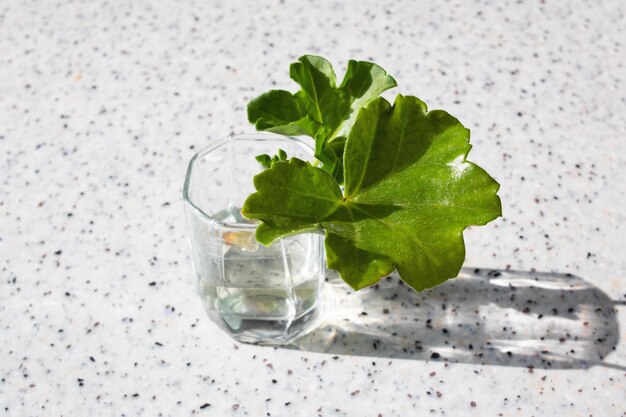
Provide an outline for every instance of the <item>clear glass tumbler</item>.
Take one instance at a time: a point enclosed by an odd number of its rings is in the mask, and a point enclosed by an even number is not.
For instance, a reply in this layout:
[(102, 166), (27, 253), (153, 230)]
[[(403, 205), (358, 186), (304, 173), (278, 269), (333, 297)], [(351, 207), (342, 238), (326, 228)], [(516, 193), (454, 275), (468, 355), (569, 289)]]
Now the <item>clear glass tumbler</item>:
[(300, 140), (272, 134), (256, 133), (248, 135), (237, 135), (214, 141), (195, 155), (190, 161), (183, 191), (194, 267), (200, 295), (205, 308), (213, 321), (234, 338), (243, 342), (265, 344), (286, 344), (313, 326), (319, 314), (319, 303), (325, 272), (322, 234), (306, 233), (283, 239), (266, 248), (255, 240), (256, 223), (242, 217), (240, 209), (247, 196), (254, 191), (253, 176), (264, 169), (253, 157), (265, 153), (272, 155), (280, 148), (292, 156), (305, 160), (312, 160), (312, 150)]

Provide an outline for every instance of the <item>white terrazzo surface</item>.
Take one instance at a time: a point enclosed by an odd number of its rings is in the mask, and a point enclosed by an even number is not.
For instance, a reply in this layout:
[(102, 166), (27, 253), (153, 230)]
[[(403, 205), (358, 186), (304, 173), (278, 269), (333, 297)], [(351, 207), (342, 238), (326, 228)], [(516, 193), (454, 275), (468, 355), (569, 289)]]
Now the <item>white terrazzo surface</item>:
[[(624, 251), (626, 188), (624, 181), (626, 126), (626, 8), (623, 1), (555, 1), (333, 2), (13, 1), (0, 2), (0, 416), (404, 416), (626, 416), (626, 256)], [(427, 309), (434, 321), (414, 325), (423, 347), (439, 345), (447, 349), (408, 350), (383, 339), (381, 350), (363, 323), (339, 345), (300, 344), (302, 350), (266, 348), (235, 343), (208, 320), (195, 293), (180, 194), (187, 161), (208, 139), (250, 130), (244, 108), (249, 98), (272, 87), (295, 88), (287, 75), (289, 63), (305, 52), (327, 56), (341, 75), (349, 58), (374, 60), (396, 77), (400, 92), (417, 95), (433, 108), (446, 108), (472, 130), (472, 158), (500, 181), (505, 218), (466, 233), (468, 267), (571, 273), (583, 280), (591, 296), (577, 298), (565, 290), (549, 306), (543, 297), (519, 301), (531, 307), (503, 303), (515, 290), (505, 285), (494, 295), (474, 297), (477, 312), (498, 312), (499, 317), (479, 314), (480, 337), (446, 328), (466, 305), (451, 286), (418, 297), (422, 306), (453, 299), (446, 307)], [(541, 357), (518, 355), (545, 342), (541, 337), (563, 333), (555, 342), (577, 347), (554, 362)], [(493, 323), (517, 324), (521, 312), (528, 321), (525, 335), (499, 334)], [(393, 312), (382, 325), (388, 333), (397, 328), (408, 341), (415, 328), (399, 325)], [(494, 356), (493, 339), (505, 338), (510, 345)], [(563, 330), (575, 326), (587, 343), (578, 348), (580, 340)], [(534, 327), (545, 309), (551, 326)], [(389, 291), (410, 296), (393, 282)], [(363, 309), (378, 307), (375, 295)], [(455, 348), (481, 353), (460, 356)], [(481, 344), (468, 348), (466, 337)]]

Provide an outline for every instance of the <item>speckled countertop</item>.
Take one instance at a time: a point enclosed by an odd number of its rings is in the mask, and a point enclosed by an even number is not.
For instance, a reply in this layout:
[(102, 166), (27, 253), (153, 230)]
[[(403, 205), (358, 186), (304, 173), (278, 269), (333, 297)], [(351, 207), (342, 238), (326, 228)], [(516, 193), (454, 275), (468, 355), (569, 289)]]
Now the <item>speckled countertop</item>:
[[(626, 21), (623, 1), (391, 2), (255, 2), (91, 1), (48, 2), (31, 0), (0, 3), (0, 416), (374, 416), (620, 416), (626, 414), (626, 256), (624, 251), (626, 188), (624, 184), (626, 125)], [(464, 278), (435, 292), (412, 296), (391, 280), (383, 289), (412, 302), (431, 320), (414, 326), (386, 321), (407, 342), (418, 332), (421, 343), (406, 347), (362, 329), (329, 347), (312, 339), (291, 350), (236, 344), (207, 319), (194, 290), (180, 191), (188, 159), (211, 138), (251, 130), (244, 117), (247, 99), (273, 86), (294, 88), (287, 76), (287, 65), (304, 52), (328, 56), (341, 74), (348, 58), (375, 60), (397, 78), (400, 92), (418, 95), (433, 108), (444, 107), (472, 129), (472, 158), (500, 181), (505, 218), (465, 233), (468, 249)], [(484, 331), (473, 346), (440, 317), (459, 321), (458, 311), (466, 311)], [(507, 268), (541, 280), (545, 289), (529, 289), (514, 301)], [(463, 288), (482, 274), (500, 281)], [(547, 334), (564, 350), (542, 349)], [(379, 300), (372, 296), (367, 308), (377, 311)], [(568, 287), (569, 277), (553, 273), (570, 273), (578, 284)], [(508, 333), (508, 321), (524, 331)], [(509, 347), (494, 350), (495, 341), (507, 342)], [(461, 294), (471, 294), (471, 305)]]

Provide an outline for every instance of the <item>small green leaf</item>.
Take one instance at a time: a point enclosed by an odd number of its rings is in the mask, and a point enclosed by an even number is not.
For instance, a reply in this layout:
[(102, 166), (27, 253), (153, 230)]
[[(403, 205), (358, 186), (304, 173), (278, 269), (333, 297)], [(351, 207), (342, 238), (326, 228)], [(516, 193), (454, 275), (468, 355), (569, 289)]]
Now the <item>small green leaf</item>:
[(335, 133), (328, 139), (332, 141), (335, 137), (347, 136), (355, 122), (360, 109), (364, 107), (373, 100), (385, 91), (397, 85), (395, 79), (388, 75), (383, 68), (371, 62), (349, 60), (346, 74), (339, 89), (345, 93), (350, 98), (351, 104), (351, 110)]
[(269, 155), (265, 154), (261, 154), (263, 155), (257, 155), (255, 159), (265, 168), (269, 168), (271, 167), (272, 159)]
[(306, 55), (299, 58), (298, 62), (291, 64), (290, 69), (290, 77), (301, 86), (301, 90), (293, 96), (300, 104), (311, 118), (329, 130), (333, 130), (343, 121), (343, 115), (349, 111), (349, 101), (336, 87), (336, 77), (331, 65), (326, 59), (316, 56)]
[(355, 289), (370, 285), (397, 268), (402, 279), (417, 291), (429, 288), (457, 275), (463, 263), (465, 251), (462, 233), (467, 226), (485, 224), (501, 215), (501, 204), (497, 192), (500, 185), (478, 166), (466, 160), (469, 149), (469, 132), (453, 117), (442, 111), (427, 112), (426, 105), (417, 98), (398, 95), (393, 106), (379, 97), (360, 112), (347, 138), (343, 157), (344, 161), (345, 196), (334, 178), (323, 170), (296, 159), (275, 163), (267, 170), (255, 177), (256, 192), (248, 198), (242, 211), (245, 216), (264, 221), (256, 236), (261, 243), (269, 243), (283, 236), (310, 230), (325, 230), (328, 266), (339, 271), (343, 279)]
[(281, 161), (287, 161), (288, 157), (286, 152), (282, 149), (279, 149), (276, 155), (271, 157), (266, 154), (259, 155), (254, 158), (265, 168), (270, 168), (275, 163)]
[(314, 136), (323, 126), (311, 119), (305, 112), (300, 101), (295, 98), (291, 93), (283, 90), (272, 90), (252, 100), (248, 105), (247, 109), (249, 121), (254, 124), (257, 130), (269, 131), (280, 134), (297, 136), (302, 135)]

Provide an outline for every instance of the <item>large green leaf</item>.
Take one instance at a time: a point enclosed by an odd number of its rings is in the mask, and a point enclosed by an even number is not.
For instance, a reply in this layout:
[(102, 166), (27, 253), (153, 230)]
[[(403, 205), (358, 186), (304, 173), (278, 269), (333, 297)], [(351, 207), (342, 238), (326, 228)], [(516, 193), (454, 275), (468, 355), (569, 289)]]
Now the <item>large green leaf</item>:
[(288, 162), (277, 161), (268, 169), (255, 177), (256, 192), (245, 202), (242, 212), (245, 216), (263, 220), (256, 238), (266, 245), (278, 238), (305, 230), (325, 230), (328, 266), (339, 271), (343, 279), (355, 289), (370, 285), (397, 268), (402, 280), (417, 290), (430, 288), (458, 274), (465, 256), (462, 232), (467, 226), (485, 224), (501, 215), (501, 204), (497, 192), (499, 185), (481, 168), (465, 159), (469, 150), (469, 131), (445, 111), (427, 111), (426, 105), (415, 97), (398, 95), (393, 106), (380, 97), (360, 111), (346, 141), (344, 159), (344, 193), (333, 178), (321, 169), (293, 158)]
[(346, 137), (355, 121), (359, 110), (388, 89), (396, 86), (396, 81), (379, 66), (370, 62), (350, 60), (343, 80), (340, 86), (336, 86), (336, 76), (330, 63), (324, 58), (306, 54), (290, 66), (290, 76), (302, 89), (294, 94), (283, 90), (272, 90), (252, 100), (248, 105), (248, 119), (257, 129), (287, 135), (308, 135), (315, 139), (315, 155), (323, 164), (323, 168), (341, 182), (343, 174), (342, 163), (343, 146)]

